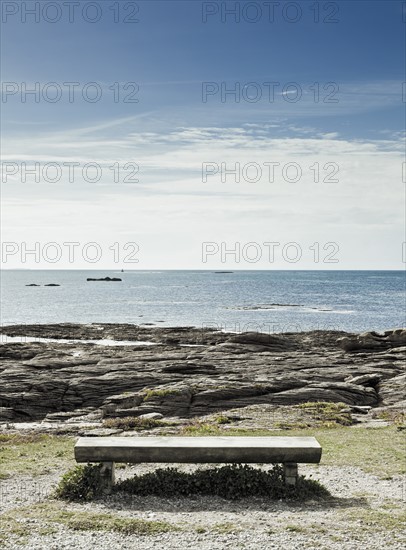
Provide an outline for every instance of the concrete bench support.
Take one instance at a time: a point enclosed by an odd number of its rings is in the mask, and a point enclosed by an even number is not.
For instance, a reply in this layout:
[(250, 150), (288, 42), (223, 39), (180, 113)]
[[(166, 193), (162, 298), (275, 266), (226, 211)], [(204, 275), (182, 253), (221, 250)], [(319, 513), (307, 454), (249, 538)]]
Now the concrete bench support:
[(102, 462), (101, 472), (100, 470), (101, 477), (102, 491), (106, 494), (111, 494), (113, 486), (115, 482), (115, 469), (114, 462)]
[(131, 463), (237, 463), (241, 464), (252, 463), (279, 463), (284, 465), (285, 481), (287, 485), (295, 485), (298, 477), (298, 463), (319, 463), (322, 451), (320, 445), (314, 437), (288, 437), (279, 436), (275, 437), (85, 437), (78, 440), (74, 449), (76, 461), (80, 463), (99, 462), (103, 464), (102, 470), (103, 484), (106, 492), (110, 492), (114, 482), (114, 462)]
[(296, 463), (284, 463), (284, 470), (285, 482), (287, 485), (291, 485), (295, 486), (297, 482), (298, 474), (298, 464)]

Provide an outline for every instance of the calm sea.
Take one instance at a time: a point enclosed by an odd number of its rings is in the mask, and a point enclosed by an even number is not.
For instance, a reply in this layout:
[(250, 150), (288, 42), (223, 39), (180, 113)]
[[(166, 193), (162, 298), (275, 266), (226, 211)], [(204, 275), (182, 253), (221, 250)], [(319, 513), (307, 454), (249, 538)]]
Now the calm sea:
[[(299, 331), (329, 329), (351, 331), (381, 330), (406, 326), (406, 277), (404, 271), (241, 271), (230, 273), (218, 273), (207, 271), (130, 271), (124, 272), (11, 270), (1, 272), (1, 325), (66, 322), (83, 323), (153, 323), (159, 326), (213, 326), (229, 331), (251, 330), (269, 332)], [(122, 277), (122, 282), (86, 282), (87, 277), (106, 277)], [(60, 284), (58, 287), (45, 287), (50, 283)], [(42, 286), (27, 287), (31, 282)]]

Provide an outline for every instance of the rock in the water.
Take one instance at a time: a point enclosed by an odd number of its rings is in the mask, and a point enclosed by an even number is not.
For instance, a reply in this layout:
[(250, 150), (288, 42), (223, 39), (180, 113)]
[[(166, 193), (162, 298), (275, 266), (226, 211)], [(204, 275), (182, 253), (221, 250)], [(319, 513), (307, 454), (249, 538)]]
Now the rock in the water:
[(121, 278), (117, 278), (113, 277), (114, 278), (107, 277), (103, 277), (105, 278), (87, 278), (87, 281), (102, 281), (113, 282), (122, 281), (122, 279)]

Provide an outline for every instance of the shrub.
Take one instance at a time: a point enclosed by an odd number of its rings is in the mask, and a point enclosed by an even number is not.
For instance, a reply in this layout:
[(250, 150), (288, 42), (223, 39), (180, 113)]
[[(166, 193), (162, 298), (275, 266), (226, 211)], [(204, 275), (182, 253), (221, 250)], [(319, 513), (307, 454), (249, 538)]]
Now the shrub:
[[(273, 499), (281, 499), (304, 500), (311, 498), (324, 498), (330, 496), (329, 491), (316, 481), (299, 476), (297, 486), (286, 486), (282, 466), (277, 465), (271, 470), (265, 471), (246, 465), (238, 465), (234, 464), (215, 468), (198, 470), (192, 473), (182, 472), (174, 468), (158, 469), (153, 472), (131, 478), (117, 483), (114, 488), (115, 493), (121, 491), (142, 496), (154, 495), (162, 497), (204, 495), (218, 496), (227, 499), (237, 499), (255, 496)], [(62, 478), (55, 492), (55, 497), (71, 501), (89, 501), (100, 495), (102, 486), (100, 472), (101, 465), (88, 465), (76, 467), (65, 474)]]
[(77, 466), (64, 474), (55, 491), (55, 496), (60, 499), (72, 501), (89, 501), (101, 494), (102, 485), (101, 480), (101, 464), (97, 465), (93, 465)]
[(217, 496), (228, 499), (236, 499), (254, 496), (265, 497), (271, 499), (284, 499), (305, 500), (311, 498), (321, 498), (330, 496), (329, 491), (316, 481), (299, 476), (297, 486), (286, 486), (282, 466), (277, 465), (271, 470), (266, 472), (247, 465), (238, 465), (234, 464), (216, 468), (198, 470), (192, 473), (181, 472), (174, 468), (160, 469), (153, 472), (138, 476), (119, 482), (115, 487), (115, 491), (122, 491), (142, 496), (153, 495), (162, 497), (202, 495), (208, 495)]
[(234, 421), (232, 420), (234, 419), (227, 417), (229, 416), (222, 415), (218, 415), (212, 420), (218, 424), (229, 424)]

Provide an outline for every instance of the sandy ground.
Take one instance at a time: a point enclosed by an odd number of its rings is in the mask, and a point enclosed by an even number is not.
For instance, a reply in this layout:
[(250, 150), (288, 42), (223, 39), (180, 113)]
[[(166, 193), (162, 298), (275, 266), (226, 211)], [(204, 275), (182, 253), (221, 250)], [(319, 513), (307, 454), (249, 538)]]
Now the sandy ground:
[[(215, 497), (176, 498), (139, 497), (116, 495), (85, 504), (66, 504), (66, 509), (84, 512), (108, 513), (121, 517), (168, 522), (181, 530), (149, 536), (129, 535), (114, 532), (96, 531), (73, 531), (58, 524), (54, 533), (41, 534), (42, 521), (21, 518), (21, 522), (28, 527), (31, 534), (23, 540), (8, 540), (7, 549), (95, 549), (167, 549), (180, 550), (192, 548), (196, 550), (233, 549), (261, 550), (270, 548), (291, 549), (392, 549), (403, 549), (406, 539), (406, 531), (391, 527), (390, 518), (399, 516), (404, 508), (406, 489), (406, 475), (384, 480), (353, 467), (316, 466), (302, 465), (299, 472), (322, 482), (330, 491), (335, 499), (326, 503), (313, 501), (297, 504), (253, 498), (231, 502)], [(59, 479), (61, 471), (35, 478), (19, 477), (0, 481), (1, 510), (10, 512), (19, 507), (50, 501), (49, 496)], [(118, 477), (125, 477), (137, 471), (150, 471), (159, 465), (150, 464), (118, 470)], [(191, 466), (180, 466), (187, 471)]]

